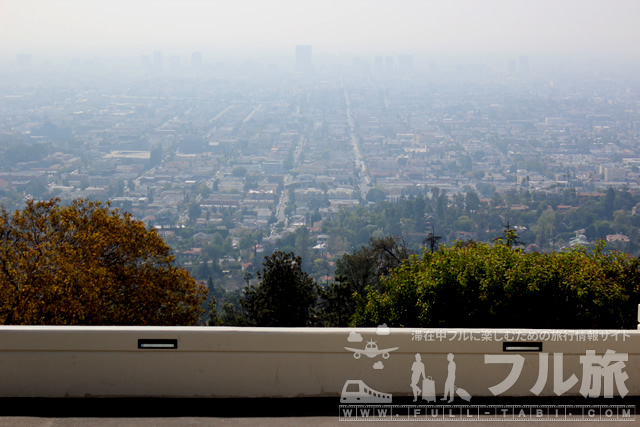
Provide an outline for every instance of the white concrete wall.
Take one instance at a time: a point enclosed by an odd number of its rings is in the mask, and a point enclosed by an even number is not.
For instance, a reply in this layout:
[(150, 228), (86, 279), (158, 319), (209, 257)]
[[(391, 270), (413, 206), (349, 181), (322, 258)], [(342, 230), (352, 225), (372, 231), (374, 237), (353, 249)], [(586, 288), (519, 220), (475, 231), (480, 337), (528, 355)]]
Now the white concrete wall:
[[(530, 391), (539, 377), (539, 352), (503, 352), (503, 342), (541, 342), (549, 364), (546, 383), (540, 395), (554, 396), (554, 353), (562, 353), (563, 366), (562, 381), (574, 374), (579, 381), (562, 396), (579, 396), (584, 366), (579, 359), (592, 349), (600, 357), (608, 350), (627, 355), (628, 359), (619, 367), (629, 377), (623, 383), (630, 396), (640, 396), (640, 331), (571, 331), (566, 337), (560, 334), (568, 331), (449, 329), (390, 329), (388, 335), (378, 335), (376, 328), (275, 328), (139, 327), (9, 327), (0, 327), (0, 397), (88, 397), (92, 396), (197, 397), (263, 397), (340, 396), (346, 380), (361, 380), (373, 389), (396, 396), (411, 395), (411, 369), (416, 353), (421, 354), (427, 375), (433, 378), (438, 396), (443, 394), (448, 368), (447, 354), (452, 353), (456, 364), (456, 385), (474, 396), (493, 396), (489, 388), (503, 381), (511, 371), (511, 364), (485, 364), (485, 355), (523, 355), (525, 364), (515, 384), (501, 396), (536, 396)], [(364, 355), (357, 359), (345, 347), (364, 349), (368, 340), (375, 341), (379, 349), (398, 347), (384, 360), (381, 355), (370, 358)], [(178, 349), (138, 349), (138, 339), (177, 339)], [(361, 334), (362, 342), (348, 342), (351, 332)], [(375, 362), (383, 362), (384, 369), (374, 369)], [(614, 395), (620, 394), (614, 383)]]

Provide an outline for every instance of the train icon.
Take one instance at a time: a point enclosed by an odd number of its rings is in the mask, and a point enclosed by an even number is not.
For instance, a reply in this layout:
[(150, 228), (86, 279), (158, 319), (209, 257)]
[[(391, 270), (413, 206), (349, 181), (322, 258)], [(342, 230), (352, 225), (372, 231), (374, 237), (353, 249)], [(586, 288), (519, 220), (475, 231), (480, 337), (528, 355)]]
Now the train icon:
[(369, 387), (361, 380), (347, 380), (343, 387), (341, 395), (341, 403), (392, 403), (392, 394), (390, 394), (379, 392)]
[(358, 349), (347, 347), (343, 347), (347, 350), (354, 352), (354, 358), (359, 359), (362, 354), (370, 358), (373, 358), (381, 354), (384, 359), (389, 359), (389, 353), (398, 349), (399, 347), (388, 348), (384, 349), (378, 349), (377, 343), (371, 339), (366, 345), (364, 349)]

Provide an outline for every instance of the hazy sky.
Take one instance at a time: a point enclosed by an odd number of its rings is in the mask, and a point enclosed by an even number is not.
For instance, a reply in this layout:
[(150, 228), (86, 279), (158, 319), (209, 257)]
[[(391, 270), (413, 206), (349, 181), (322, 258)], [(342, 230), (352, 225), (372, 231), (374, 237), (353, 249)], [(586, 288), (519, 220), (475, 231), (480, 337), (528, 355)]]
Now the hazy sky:
[(113, 53), (120, 49), (126, 54), (143, 54), (154, 50), (191, 52), (196, 50), (217, 52), (226, 51), (277, 53), (292, 52), (295, 44), (312, 44), (315, 54), (341, 54), (362, 53), (388, 55), (403, 54), (484, 52), (488, 53), (525, 54), (555, 53), (640, 55), (640, 0), (276, 0), (0, 0), (0, 52), (10, 55), (25, 52), (37, 54), (64, 52), (75, 56), (107, 49)]

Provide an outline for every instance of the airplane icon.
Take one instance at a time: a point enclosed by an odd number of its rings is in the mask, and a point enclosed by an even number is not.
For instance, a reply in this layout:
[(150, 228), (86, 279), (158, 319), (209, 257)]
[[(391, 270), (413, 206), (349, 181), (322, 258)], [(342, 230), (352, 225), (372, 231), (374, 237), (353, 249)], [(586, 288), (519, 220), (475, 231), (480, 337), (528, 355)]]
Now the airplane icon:
[(398, 349), (399, 347), (390, 348), (384, 349), (378, 349), (377, 343), (371, 339), (366, 345), (364, 349), (358, 349), (347, 347), (343, 347), (347, 350), (354, 352), (354, 358), (359, 359), (363, 354), (369, 357), (369, 358), (373, 358), (381, 354), (384, 359), (389, 359), (389, 353)]

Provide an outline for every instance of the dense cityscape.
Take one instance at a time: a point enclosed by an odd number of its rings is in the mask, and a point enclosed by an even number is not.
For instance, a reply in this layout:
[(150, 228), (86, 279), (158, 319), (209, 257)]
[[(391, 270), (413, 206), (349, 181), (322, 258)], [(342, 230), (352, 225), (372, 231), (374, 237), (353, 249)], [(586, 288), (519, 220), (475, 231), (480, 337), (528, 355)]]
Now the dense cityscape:
[(640, 2), (636, 0), (368, 0), (278, 1), (127, 0), (0, 0), (0, 403), (0, 424), (152, 425), (334, 425), (336, 421), (528, 422), (636, 421), (640, 383), (640, 277)]
[[(420, 62), (411, 55), (357, 58), (346, 64), (324, 64), (314, 59), (311, 46), (297, 46), (283, 64), (213, 62), (196, 51), (186, 61), (176, 56), (166, 58), (158, 50), (118, 68), (95, 60), (72, 60), (63, 72), (52, 63), (40, 63), (28, 54), (20, 54), (5, 70), (2, 86), (1, 157), (0, 190), (5, 208), (20, 209), (26, 199), (44, 200), (58, 196), (64, 203), (81, 198), (108, 201), (155, 228), (174, 249), (179, 261), (200, 279), (217, 275), (236, 288), (253, 277), (263, 256), (278, 249), (290, 249), (303, 256), (306, 269), (325, 282), (332, 278), (336, 256), (356, 250), (372, 236), (403, 236), (417, 252), (431, 231), (441, 235), (441, 243), (471, 240), (491, 241), (509, 223), (535, 251), (549, 251), (592, 243), (596, 236), (616, 245), (638, 237), (612, 220), (597, 236), (584, 230), (591, 224), (547, 232), (530, 228), (547, 211), (570, 213), (591, 200), (603, 200), (608, 189), (634, 197), (639, 183), (640, 88), (632, 73), (544, 67), (525, 56), (507, 58), (492, 65)], [(420, 199), (420, 211), (411, 224), (402, 219), (396, 228), (363, 223), (365, 237), (346, 239), (335, 225), (338, 213)], [(637, 209), (627, 204), (620, 209), (628, 226)], [(447, 222), (442, 208), (458, 206), (458, 213)], [(498, 215), (492, 224), (490, 211)], [(476, 218), (482, 209), (484, 220)]]

